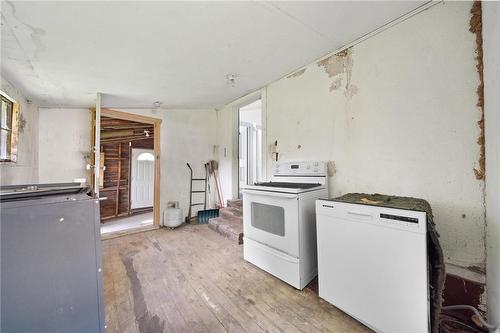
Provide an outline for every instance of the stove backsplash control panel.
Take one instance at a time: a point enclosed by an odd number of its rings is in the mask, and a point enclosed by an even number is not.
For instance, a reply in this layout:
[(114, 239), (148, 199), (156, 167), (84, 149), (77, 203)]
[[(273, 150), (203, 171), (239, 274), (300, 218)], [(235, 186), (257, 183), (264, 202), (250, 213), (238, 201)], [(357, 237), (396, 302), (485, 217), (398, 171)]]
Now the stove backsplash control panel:
[(317, 162), (293, 162), (279, 163), (275, 163), (274, 168), (274, 173), (280, 175), (326, 175), (326, 162), (315, 161)]

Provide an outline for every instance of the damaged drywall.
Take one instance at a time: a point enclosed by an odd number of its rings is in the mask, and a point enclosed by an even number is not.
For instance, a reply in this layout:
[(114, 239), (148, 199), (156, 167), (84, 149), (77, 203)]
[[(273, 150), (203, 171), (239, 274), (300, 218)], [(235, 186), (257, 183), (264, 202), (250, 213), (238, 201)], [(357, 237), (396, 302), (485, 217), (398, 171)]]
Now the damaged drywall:
[(482, 45), (483, 41), (482, 36), (482, 10), (481, 1), (474, 1), (470, 11), (471, 15), (469, 23), (469, 31), (475, 34), (476, 49), (475, 52), (476, 67), (479, 77), (479, 84), (476, 91), (477, 95), (477, 104), (480, 114), (480, 119), (478, 122), (480, 133), (476, 143), (480, 146), (480, 151), (478, 165), (474, 170), (475, 175), (478, 180), (485, 180), (485, 146), (484, 123), (484, 89), (483, 66), (483, 49)]
[(287, 78), (296, 78), (301, 76), (306, 72), (306, 68), (304, 68), (300, 70), (287, 76)]
[(19, 133), (23, 133), (27, 123), (26, 117), (25, 119), (23, 112), (20, 111), (19, 114), (18, 125), (18, 129)]
[(326, 74), (327, 73), (329, 78), (332, 78), (332, 82), (329, 88), (330, 92), (337, 90), (339, 90), (342, 86), (343, 77), (345, 77), (345, 89), (344, 93), (346, 97), (350, 98), (357, 93), (358, 89), (355, 85), (351, 84), (352, 72), (353, 66), (352, 47), (337, 53), (317, 62), (318, 66), (323, 68)]
[(445, 289), (443, 295), (444, 301), (444, 305), (450, 305), (463, 304), (470, 305), (482, 311), (485, 311), (485, 302), (484, 298), (485, 284), (473, 281), (457, 276), (450, 274), (446, 275)]

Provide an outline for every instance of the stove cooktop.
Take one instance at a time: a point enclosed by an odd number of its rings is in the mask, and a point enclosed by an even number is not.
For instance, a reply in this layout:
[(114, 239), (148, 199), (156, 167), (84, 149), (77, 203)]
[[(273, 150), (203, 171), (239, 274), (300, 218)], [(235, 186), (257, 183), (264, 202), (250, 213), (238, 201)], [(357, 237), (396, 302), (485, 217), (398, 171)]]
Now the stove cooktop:
[(79, 183), (54, 183), (52, 184), (38, 184), (16, 185), (12, 185), (0, 186), (0, 201), (4, 201), (8, 200), (17, 199), (41, 197), (45, 196), (61, 194), (73, 194), (80, 193), (88, 191), (87, 187)]
[(284, 182), (259, 182), (261, 183), (257, 183), (253, 184), (256, 186), (271, 187), (279, 188), (298, 189), (310, 189), (316, 187), (323, 186), (319, 183), (304, 183)]

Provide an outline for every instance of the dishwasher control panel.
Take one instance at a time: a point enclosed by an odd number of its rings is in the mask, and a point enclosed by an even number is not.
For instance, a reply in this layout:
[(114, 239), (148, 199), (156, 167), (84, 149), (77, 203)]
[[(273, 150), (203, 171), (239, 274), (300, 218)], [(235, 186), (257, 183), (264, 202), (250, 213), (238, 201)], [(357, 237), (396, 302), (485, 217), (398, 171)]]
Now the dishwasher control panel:
[(316, 204), (316, 214), (334, 217), (353, 223), (357, 222), (366, 223), (413, 232), (422, 233), (426, 233), (426, 213), (424, 212), (407, 210), (387, 207), (383, 207), (372, 205), (359, 204), (326, 200), (318, 200)]
[(405, 222), (414, 223), (418, 224), (419, 222), (418, 218), (411, 217), (405, 216), (388, 214), (384, 213), (380, 213), (380, 218), (388, 219), (392, 220)]

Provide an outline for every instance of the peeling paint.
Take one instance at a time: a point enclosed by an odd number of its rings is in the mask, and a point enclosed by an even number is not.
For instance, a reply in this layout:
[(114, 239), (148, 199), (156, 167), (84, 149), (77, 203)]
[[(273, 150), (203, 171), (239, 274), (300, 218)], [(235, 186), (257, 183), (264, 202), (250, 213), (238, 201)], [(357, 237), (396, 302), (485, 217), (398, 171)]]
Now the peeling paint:
[(334, 161), (328, 161), (327, 164), (327, 170), (328, 176), (333, 177), (336, 173), (336, 166)]
[(469, 23), (469, 31), (475, 34), (476, 40), (475, 58), (477, 63), (476, 67), (479, 77), (479, 84), (476, 91), (478, 99), (476, 106), (478, 107), (480, 114), (480, 120), (477, 122), (480, 130), (480, 133), (476, 143), (480, 146), (480, 151), (478, 163), (478, 167), (473, 169), (477, 180), (485, 180), (485, 142), (484, 119), (484, 91), (483, 68), (483, 58), (482, 35), (482, 9), (481, 2), (476, 0), (474, 2), (470, 11), (471, 15)]
[(342, 85), (342, 79), (345, 74), (345, 88), (344, 93), (346, 97), (350, 98), (356, 94), (358, 90), (357, 86), (352, 85), (351, 82), (353, 63), (352, 52), (352, 48), (350, 48), (345, 50), (324, 59), (316, 63), (318, 66), (323, 68), (328, 77), (334, 79), (329, 87), (329, 91), (332, 92), (340, 89)]
[(27, 122), (27, 121), (24, 116), (22, 112), (19, 112), (18, 129), (19, 133), (24, 133), (24, 130), (26, 126)]
[(351, 98), (358, 92), (358, 89), (356, 85), (348, 85), (345, 90), (344, 95), (350, 99)]
[(339, 77), (335, 80), (334, 80), (330, 86), (330, 92), (335, 91), (333, 90), (337, 90), (341, 87), (342, 83), (342, 78)]
[(296, 78), (301, 76), (305, 73), (306, 69), (307, 68), (304, 68), (300, 70), (287, 76), (287, 78)]
[(347, 49), (324, 59), (316, 63), (318, 66), (323, 67), (324, 71), (327, 73), (330, 78), (335, 77), (345, 72), (345, 67), (346, 59), (350, 54), (349, 49)]
[(346, 80), (346, 89), (348, 89), (351, 83), (352, 72), (353, 66), (352, 52), (352, 48), (349, 48), (345, 57), (344, 68), (345, 66)]

